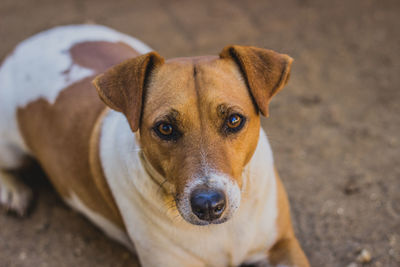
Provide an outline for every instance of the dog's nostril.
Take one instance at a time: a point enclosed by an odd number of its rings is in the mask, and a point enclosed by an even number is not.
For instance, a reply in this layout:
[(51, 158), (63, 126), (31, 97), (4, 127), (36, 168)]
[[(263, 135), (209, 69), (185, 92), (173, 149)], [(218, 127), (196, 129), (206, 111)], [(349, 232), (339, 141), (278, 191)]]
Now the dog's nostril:
[(215, 213), (221, 212), (223, 208), (223, 206), (222, 205), (218, 205), (214, 210)]
[(212, 221), (219, 218), (222, 214), (225, 208), (225, 204), (226, 202), (224, 193), (218, 190), (202, 189), (197, 189), (192, 192), (190, 202), (191, 200), (191, 205), (193, 213), (201, 220)]
[(193, 211), (197, 214), (202, 215), (204, 214), (203, 210), (199, 209), (195, 209), (197, 210)]

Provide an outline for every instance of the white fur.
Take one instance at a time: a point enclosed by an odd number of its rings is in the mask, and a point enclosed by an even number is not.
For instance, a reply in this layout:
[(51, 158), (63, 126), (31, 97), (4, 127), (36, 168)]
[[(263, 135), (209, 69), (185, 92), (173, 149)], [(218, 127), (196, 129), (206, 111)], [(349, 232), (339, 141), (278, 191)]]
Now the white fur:
[(42, 98), (53, 104), (59, 93), (68, 86), (82, 79), (95, 74), (93, 70), (73, 64), (69, 51), (72, 46), (81, 42), (94, 41), (123, 42), (131, 46), (140, 53), (145, 53), (152, 50), (136, 39), (106, 27), (97, 25), (71, 25), (58, 27), (40, 33), (31, 37), (20, 43), (6, 59), (0, 68), (0, 168), (13, 168), (19, 165), (21, 156), (29, 152), (19, 132), (16, 119), (16, 109), (22, 107), (33, 101)]
[(79, 199), (75, 193), (71, 193), (70, 197), (67, 199), (65, 199), (66, 203), (70, 206), (86, 216), (86, 217), (101, 229), (110, 237), (119, 242), (123, 244), (127, 247), (133, 251), (134, 249), (132, 244), (126, 233), (109, 221), (100, 215), (95, 212), (91, 210)]
[(131, 131), (125, 117), (120, 113), (111, 110), (104, 119), (101, 132), (100, 147), (100, 156), (106, 179), (114, 196), (123, 218), (129, 235), (135, 246), (143, 266), (235, 266), (245, 262), (252, 262), (260, 260), (269, 247), (273, 244), (277, 237), (276, 219), (277, 215), (277, 190), (271, 150), (265, 133), (261, 130), (258, 146), (254, 155), (243, 174), (247, 184), (246, 189), (242, 194), (240, 206), (229, 221), (219, 225), (198, 226), (190, 224), (178, 216), (171, 215), (159, 189), (159, 184), (150, 177), (143, 166), (140, 157), (140, 147), (135, 141), (134, 135)]

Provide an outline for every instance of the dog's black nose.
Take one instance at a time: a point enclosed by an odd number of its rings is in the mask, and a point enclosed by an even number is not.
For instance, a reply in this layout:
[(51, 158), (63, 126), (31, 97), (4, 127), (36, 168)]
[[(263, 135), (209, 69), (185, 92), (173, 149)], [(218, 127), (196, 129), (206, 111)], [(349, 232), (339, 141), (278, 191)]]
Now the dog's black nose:
[(193, 213), (201, 220), (210, 221), (210, 222), (220, 217), (224, 211), (226, 202), (224, 193), (220, 191), (216, 190), (204, 189), (197, 189), (192, 192), (190, 202), (191, 200), (191, 205)]

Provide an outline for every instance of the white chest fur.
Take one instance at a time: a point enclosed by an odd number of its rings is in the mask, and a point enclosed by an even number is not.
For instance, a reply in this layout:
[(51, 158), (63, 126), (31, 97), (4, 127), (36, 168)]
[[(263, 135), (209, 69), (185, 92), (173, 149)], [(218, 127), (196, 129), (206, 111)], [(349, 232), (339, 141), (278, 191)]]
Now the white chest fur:
[(118, 112), (110, 111), (103, 121), (100, 145), (101, 159), (107, 181), (118, 205), (127, 228), (128, 234), (134, 243), (143, 266), (235, 266), (245, 262), (255, 261), (265, 256), (264, 252), (271, 246), (277, 237), (276, 220), (277, 216), (276, 183), (274, 171), (272, 153), (265, 133), (261, 129), (259, 143), (253, 157), (243, 174), (246, 180), (246, 186), (242, 194), (242, 200), (239, 208), (231, 220), (220, 225), (200, 226), (191, 225), (179, 217), (171, 217), (161, 198), (159, 187), (148, 175), (141, 164), (139, 156), (140, 149), (134, 137), (124, 116)]

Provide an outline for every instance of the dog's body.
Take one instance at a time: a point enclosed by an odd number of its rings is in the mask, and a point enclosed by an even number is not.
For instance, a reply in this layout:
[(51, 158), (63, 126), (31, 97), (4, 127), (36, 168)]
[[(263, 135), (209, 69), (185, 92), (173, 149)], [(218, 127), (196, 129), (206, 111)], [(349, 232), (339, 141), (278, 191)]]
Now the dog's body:
[[(246, 66), (237, 67), (225, 52), (222, 56), (170, 60), (165, 63), (154, 53), (138, 57), (151, 49), (137, 40), (102, 26), (79, 25), (56, 28), (37, 35), (21, 43), (0, 67), (0, 204), (21, 213), (25, 212), (30, 195), (29, 190), (7, 171), (21, 167), (25, 156), (34, 157), (40, 164), (63, 199), (71, 206), (81, 212), (111, 237), (136, 251), (143, 266), (238, 266), (242, 264), (285, 264), (291, 266), (308, 266), (307, 261), (293, 233), (286, 194), (274, 168), (272, 153), (266, 136), (259, 126), (258, 111), (252, 107), (258, 100), (257, 91), (249, 95), (246, 86), (253, 86), (249, 75), (244, 80), (240, 71), (246, 71)], [(210, 134), (209, 119), (204, 117), (208, 108), (214, 107), (213, 100), (220, 99), (248, 109), (244, 142), (226, 133)], [(154, 144), (155, 136), (150, 120), (167, 104), (176, 108), (173, 112), (179, 120), (201, 130), (202, 134), (192, 134), (182, 125), (184, 141), (161, 141), (159, 147)], [(222, 214), (211, 219), (193, 212), (193, 191), (199, 187), (204, 191), (216, 188), (224, 195)], [(124, 81), (115, 82), (115, 76), (123, 77), (127, 64), (134, 75), (129, 84), (139, 81), (148, 92), (130, 97), (130, 92), (110, 93), (108, 87), (120, 86)], [(97, 75), (123, 60), (129, 60), (97, 78), (94, 83), (103, 101), (117, 112), (109, 109), (100, 100), (91, 82)], [(230, 93), (209, 91), (208, 87), (218, 88), (220, 82), (232, 89)], [(171, 149), (179, 158), (178, 170), (169, 159)], [(121, 98), (131, 99), (136, 105), (127, 111)], [(287, 72), (276, 81), (283, 86), (289, 76)], [(163, 121), (161, 130), (172, 130)], [(195, 177), (190, 179), (172, 179), (171, 174), (177, 177)], [(164, 94), (165, 90), (176, 91), (176, 95)], [(195, 89), (182, 92), (182, 87)], [(228, 165), (224, 158), (232, 158)], [(180, 150), (175, 147), (184, 142)], [(238, 157), (229, 156), (236, 151)], [(220, 143), (229, 142), (224, 148)], [(210, 224), (202, 227), (196, 224)]]

